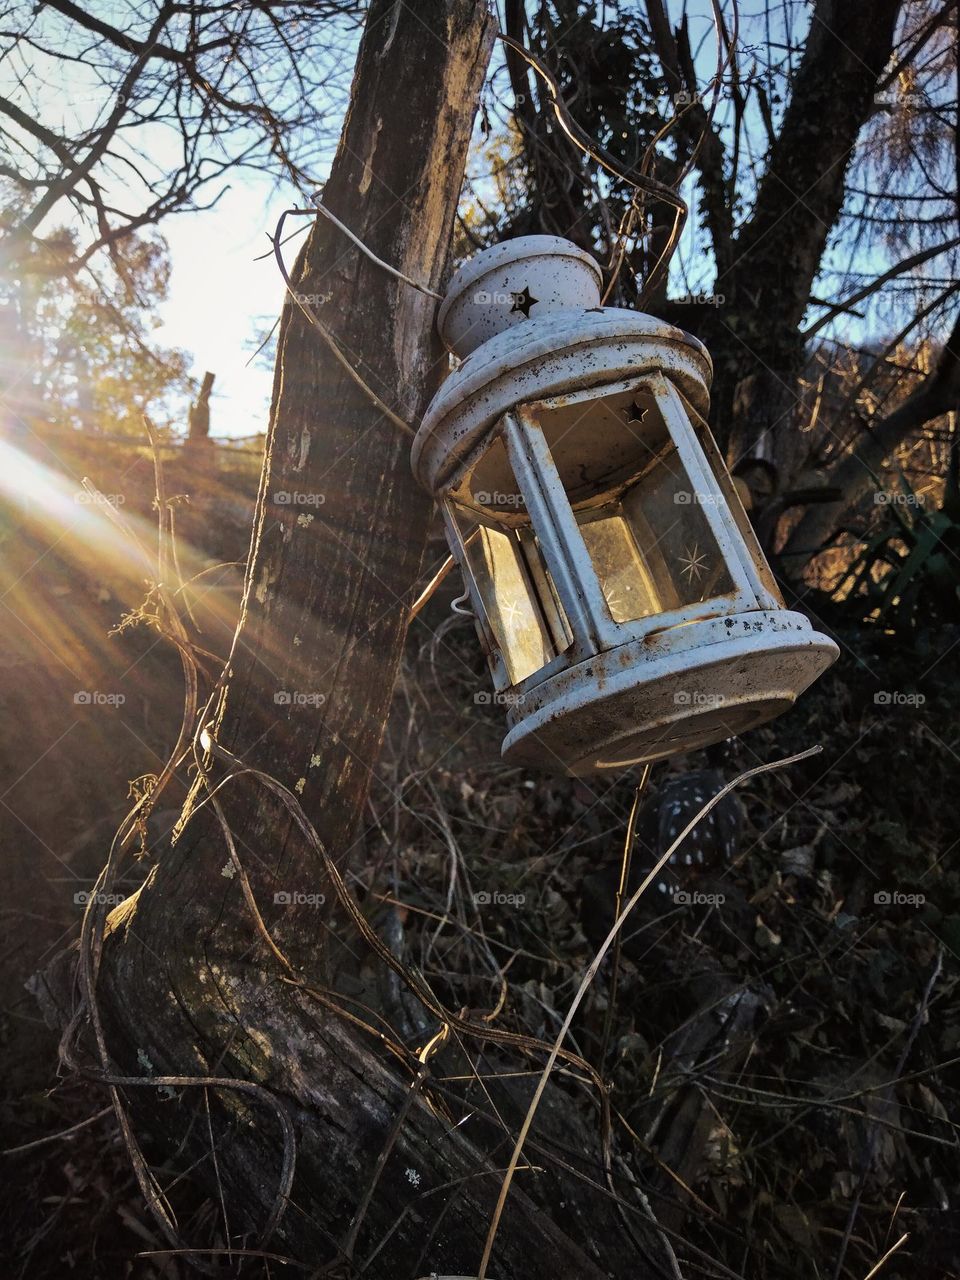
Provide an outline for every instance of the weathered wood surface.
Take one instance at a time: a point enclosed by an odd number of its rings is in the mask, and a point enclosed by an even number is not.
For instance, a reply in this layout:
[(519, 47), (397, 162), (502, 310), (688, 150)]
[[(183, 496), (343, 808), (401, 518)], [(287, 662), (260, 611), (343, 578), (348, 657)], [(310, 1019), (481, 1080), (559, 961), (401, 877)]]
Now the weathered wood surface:
[[(394, 1280), (430, 1274), (475, 1275), (510, 1147), (495, 1122), (479, 1117), (475, 1099), (458, 1105), (445, 1090), (446, 1117), (418, 1097), (409, 1107), (410, 1078), (386, 1065), (349, 1025), (304, 993), (244, 963), (240, 948), (208, 961), (175, 926), (161, 979), (125, 947), (102, 981), (102, 1000), (112, 1008), (123, 1002), (122, 1016), (110, 1018), (111, 1045), (121, 1062), (149, 1061), (154, 1073), (238, 1075), (263, 1084), (285, 1102), (298, 1136), (298, 1171), (291, 1202), (271, 1249), (317, 1265), (337, 1258), (399, 1118), (403, 1120), (367, 1208), (353, 1263), (366, 1276)], [(637, 1276), (637, 1258), (625, 1240), (611, 1204), (579, 1180), (528, 1172), (519, 1174), (494, 1254), (491, 1276), (497, 1280), (599, 1280), (602, 1275)], [(283, 1142), (275, 1116), (242, 1094), (210, 1090), (212, 1114), (230, 1227), (253, 1247), (277, 1192)], [(154, 1090), (127, 1091), (140, 1133), (180, 1132), (185, 1112), (198, 1117), (177, 1165), (198, 1164), (195, 1173), (213, 1188), (213, 1167), (199, 1097), (157, 1102)], [(574, 1116), (560, 1121), (573, 1152), (597, 1152), (596, 1134), (585, 1134)], [(449, 1070), (450, 1056), (441, 1051), (433, 1067), (438, 1076)], [(554, 1202), (547, 1212), (537, 1205), (549, 1196)], [(153, 934), (142, 945), (165, 944)], [(546, 1163), (531, 1149), (530, 1164)], [(589, 1174), (602, 1183), (598, 1167)]]

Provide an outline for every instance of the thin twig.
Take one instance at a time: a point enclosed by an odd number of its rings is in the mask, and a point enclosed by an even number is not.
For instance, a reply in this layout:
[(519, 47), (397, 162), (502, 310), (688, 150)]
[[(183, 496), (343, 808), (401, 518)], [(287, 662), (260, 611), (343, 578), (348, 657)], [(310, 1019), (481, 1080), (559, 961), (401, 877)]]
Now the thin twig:
[(45, 1145), (64, 1140), (69, 1140), (76, 1133), (92, 1125), (113, 1112), (113, 1106), (107, 1106), (86, 1119), (77, 1123), (69, 1128), (19, 1146), (6, 1149), (0, 1152), (0, 1156), (14, 1156), (34, 1150)]
[[(641, 802), (649, 782), (652, 766), (648, 762), (643, 768), (640, 779), (636, 787), (628, 820), (621, 865), (620, 878), (615, 898), (614, 918), (619, 917), (629, 878), (637, 818)], [(598, 1064), (601, 1077), (605, 1072), (605, 1066), (616, 1003), (622, 940), (622, 933), (617, 933), (611, 963), (610, 988)]]
[(864, 1278), (864, 1280), (872, 1280), (890, 1258), (909, 1238), (909, 1233), (905, 1233), (885, 1253), (870, 1270)]

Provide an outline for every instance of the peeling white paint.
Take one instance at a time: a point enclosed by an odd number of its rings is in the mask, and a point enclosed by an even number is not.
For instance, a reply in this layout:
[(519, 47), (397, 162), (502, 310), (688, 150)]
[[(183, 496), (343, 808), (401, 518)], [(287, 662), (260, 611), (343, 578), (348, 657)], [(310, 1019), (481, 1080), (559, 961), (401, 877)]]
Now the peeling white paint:
[[(507, 765), (560, 768), (576, 776), (638, 764), (715, 742), (778, 716), (840, 653), (834, 642), (784, 606), (756, 540), (726, 502), (724, 465), (705, 425), (713, 366), (700, 341), (649, 315), (600, 304), (600, 272), (591, 258), (569, 240), (539, 236), (514, 238), (479, 252), (454, 274), (436, 320), (445, 345), (461, 360), (429, 404), (412, 447), (413, 473), (449, 514), (480, 475), (476, 462), (493, 439), (507, 437), (517, 488), (502, 511), (489, 510), (495, 526), (534, 532), (545, 556), (538, 582), (550, 578), (546, 566), (564, 565), (555, 583), (573, 641), (554, 659), (522, 670), (522, 684), (509, 685), (510, 653), (501, 653), (483, 610), (476, 622), (508, 710), (502, 756)], [(628, 513), (645, 501), (634, 476), (653, 440), (669, 438), (685, 479), (676, 514), (693, 533), (696, 518), (709, 524), (714, 591), (673, 608), (666, 598), (643, 616), (613, 617), (601, 564), (583, 547), (571, 503), (589, 500), (598, 509), (616, 497)], [(705, 571), (704, 543), (690, 537), (666, 568), (681, 583)], [(451, 552), (464, 561), (462, 539), (450, 532)], [(496, 595), (499, 568), (486, 571)]]

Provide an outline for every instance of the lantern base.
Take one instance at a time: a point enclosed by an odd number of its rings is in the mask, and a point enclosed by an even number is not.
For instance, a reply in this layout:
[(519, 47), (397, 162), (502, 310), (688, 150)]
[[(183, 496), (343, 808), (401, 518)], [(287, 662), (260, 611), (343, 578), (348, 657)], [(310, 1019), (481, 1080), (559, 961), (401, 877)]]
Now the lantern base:
[(783, 713), (839, 655), (835, 642), (813, 630), (805, 616), (785, 611), (748, 613), (671, 628), (640, 641), (609, 650), (523, 689), (515, 698), (509, 714), (510, 729), (501, 748), (504, 760), (511, 764), (563, 772), (577, 777), (654, 761), (716, 743), (751, 729)]

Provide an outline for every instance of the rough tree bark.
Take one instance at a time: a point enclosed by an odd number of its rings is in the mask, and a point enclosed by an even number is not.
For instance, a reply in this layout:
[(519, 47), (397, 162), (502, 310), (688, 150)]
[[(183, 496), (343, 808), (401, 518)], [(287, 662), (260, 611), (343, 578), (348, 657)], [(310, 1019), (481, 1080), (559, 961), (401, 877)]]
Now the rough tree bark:
[[(211, 802), (199, 783), (177, 842), (151, 869), (142, 889), (109, 916), (96, 994), (112, 1073), (143, 1078), (201, 1075), (255, 1082), (280, 1103), (291, 1120), (299, 1152), (292, 1192), (271, 1248), (313, 1266), (328, 1262), (372, 1278), (475, 1272), (510, 1146), (489, 1097), (464, 1106), (440, 1085), (414, 1090), (415, 1056), (397, 1061), (385, 1053), (370, 952), (333, 894), (322, 864), (274, 794), (249, 775), (233, 780), (221, 753), (205, 760), (237, 849), (232, 859)], [(341, 873), (364, 844), (361, 818), (391, 699), (432, 508), (410, 475), (409, 440), (375, 405), (297, 306), (287, 304), (282, 317), (273, 405), (241, 618), (219, 697), (203, 716), (221, 748), (283, 783), (300, 800)], [(477, 99), (494, 34), (484, 0), (423, 0), (415, 9), (393, 0), (374, 0), (368, 11), (346, 124), (322, 201), (379, 256), (435, 290), (441, 282)], [(415, 424), (443, 366), (433, 330), (434, 302), (378, 268), (325, 219), (317, 220), (293, 273), (293, 287), (331, 333), (339, 351), (394, 414)], [(497, 1240), (490, 1273), (502, 1280), (637, 1274), (637, 1254), (602, 1183), (598, 1141), (547, 1096), (530, 1149), (554, 1127), (566, 1140), (566, 1175), (519, 1173)], [(277, 1194), (284, 1146), (275, 1111), (234, 1088), (158, 1088), (147, 1083), (122, 1090), (139, 1132), (153, 1135), (152, 1154), (175, 1154), (207, 1187), (225, 1189), (226, 1239), (256, 1246)], [(242, 891), (245, 877), (266, 927), (290, 966), (272, 954)], [(49, 980), (53, 997), (64, 1007), (63, 968)]]

